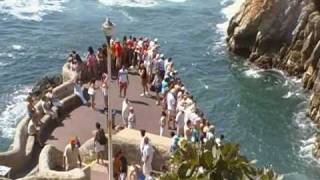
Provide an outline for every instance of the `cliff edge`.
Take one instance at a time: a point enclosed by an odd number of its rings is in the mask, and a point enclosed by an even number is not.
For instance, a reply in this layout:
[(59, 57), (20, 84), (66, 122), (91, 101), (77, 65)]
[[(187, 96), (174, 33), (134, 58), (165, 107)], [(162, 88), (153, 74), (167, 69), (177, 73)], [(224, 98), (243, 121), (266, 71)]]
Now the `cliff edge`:
[(286, 71), (290, 75), (302, 78), (304, 88), (311, 90), (312, 94), (310, 97), (309, 106), (307, 113), (316, 123), (320, 124), (320, 72), (319, 70), (320, 64), (319, 60), (320, 56), (320, 0), (246, 0), (239, 11), (231, 20), (228, 29), (228, 35), (227, 42), (229, 50), (234, 53), (245, 57), (251, 62), (261, 68), (275, 68)]

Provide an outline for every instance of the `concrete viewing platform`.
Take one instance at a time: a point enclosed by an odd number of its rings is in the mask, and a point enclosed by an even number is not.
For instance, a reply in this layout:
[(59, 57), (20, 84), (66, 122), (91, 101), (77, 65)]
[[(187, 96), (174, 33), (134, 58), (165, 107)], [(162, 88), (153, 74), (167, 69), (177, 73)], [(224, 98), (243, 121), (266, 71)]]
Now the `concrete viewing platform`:
[[(102, 92), (99, 88), (96, 91), (96, 108), (94, 111), (90, 106), (82, 105), (71, 112), (62, 120), (61, 125), (54, 129), (46, 143), (54, 146), (59, 150), (63, 152), (64, 148), (68, 144), (71, 137), (77, 136), (82, 144), (83, 143), (94, 137), (95, 123), (99, 122), (106, 131), (107, 111), (103, 112), (104, 104)], [(140, 96), (142, 89), (139, 75), (132, 73), (129, 74), (129, 85), (127, 91), (127, 97), (134, 109), (136, 116), (136, 124), (135, 129), (144, 129), (149, 133), (156, 134), (158, 135), (160, 130), (160, 126), (159, 122), (161, 113), (161, 106), (156, 105), (156, 103), (153, 92), (150, 96)], [(121, 110), (122, 108), (122, 102), (124, 98), (119, 96), (119, 87), (116, 80), (112, 80), (108, 91), (111, 104), (111, 109), (116, 111), (115, 121), (115, 125), (122, 124)], [(100, 179), (107, 179), (107, 167), (96, 164), (94, 164), (91, 169), (91, 179), (99, 180)], [(101, 82), (97, 81), (95, 86), (100, 87)], [(165, 134), (168, 135), (170, 131), (166, 130)]]
[[(47, 143), (56, 146), (60, 150), (64, 150), (64, 148), (69, 141), (71, 137), (78, 136), (81, 143), (85, 142), (94, 136), (95, 124), (97, 122), (101, 123), (102, 127), (106, 128), (106, 118), (107, 120), (106, 112), (103, 112), (104, 104), (103, 98), (101, 90), (97, 89), (96, 92), (96, 111), (87, 106), (83, 105), (79, 107), (74, 110), (66, 117), (62, 120), (62, 124), (55, 129), (52, 133), (47, 142)], [(150, 97), (145, 96), (141, 98), (142, 87), (140, 87), (140, 79), (138, 75), (134, 75), (130, 74), (129, 77), (129, 81), (130, 83), (127, 90), (127, 97), (131, 103), (134, 109), (136, 116), (136, 125), (135, 129), (145, 129), (148, 133), (159, 134), (159, 130), (160, 126), (159, 122), (161, 113), (161, 106), (156, 105), (152, 92)], [(111, 103), (111, 109), (116, 111), (115, 124), (117, 125), (122, 124), (121, 110), (122, 108), (122, 102), (124, 98), (119, 96), (119, 88), (116, 80), (113, 80), (111, 85), (109, 85), (109, 96)], [(100, 82), (96, 82), (98, 88), (100, 86)], [(165, 134), (168, 135), (168, 130)]]

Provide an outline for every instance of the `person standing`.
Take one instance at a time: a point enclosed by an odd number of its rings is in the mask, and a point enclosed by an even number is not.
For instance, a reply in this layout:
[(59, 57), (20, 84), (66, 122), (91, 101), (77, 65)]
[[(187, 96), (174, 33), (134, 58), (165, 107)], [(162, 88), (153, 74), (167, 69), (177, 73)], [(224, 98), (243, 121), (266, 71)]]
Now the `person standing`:
[(165, 111), (162, 111), (160, 121), (160, 136), (163, 136), (165, 132), (166, 120), (166, 115)]
[(152, 146), (151, 146), (149, 142), (149, 138), (147, 137), (145, 137), (144, 140), (144, 144), (142, 157), (143, 167), (143, 174), (144, 174), (146, 179), (153, 178), (151, 177), (152, 167), (152, 163), (154, 150)]
[(103, 154), (107, 142), (107, 138), (106, 138), (104, 130), (101, 127), (100, 123), (97, 122), (96, 125), (96, 130), (94, 140), (94, 147), (96, 155), (96, 157), (98, 165), (100, 161), (98, 160), (101, 160), (101, 164), (103, 164), (104, 157)]
[(136, 118), (133, 107), (132, 106), (129, 108), (128, 123), (128, 128), (133, 129), (135, 126), (136, 122)]
[(184, 128), (185, 112), (183, 110), (179, 110), (179, 111), (176, 116), (175, 121), (177, 128), (177, 133), (179, 136), (183, 136), (184, 134)]
[(142, 129), (140, 131), (141, 138), (140, 147), (141, 156), (143, 154), (144, 144), (144, 140), (146, 136), (146, 130)]
[(173, 153), (177, 150), (178, 146), (178, 143), (180, 139), (180, 136), (174, 132), (173, 131), (170, 133), (171, 139), (171, 141), (170, 152)]
[(131, 103), (129, 102), (128, 98), (125, 98), (122, 103), (122, 113), (121, 113), (123, 121), (125, 127), (127, 127), (128, 123), (129, 109), (131, 107)]
[(149, 95), (148, 90), (148, 80), (147, 71), (144, 65), (142, 64), (141, 64), (139, 69), (139, 73), (141, 80), (141, 84), (143, 88), (143, 93), (139, 96), (142, 96)]
[(109, 18), (106, 18), (105, 22), (102, 25), (102, 30), (106, 38), (107, 44), (109, 47), (110, 45), (110, 41), (113, 34), (115, 30), (115, 26), (117, 26), (113, 23), (111, 21)]
[(119, 40), (116, 40), (115, 42), (114, 49), (116, 65), (116, 68), (117, 70), (121, 68), (123, 64), (122, 61), (123, 47), (121, 45)]
[(104, 102), (105, 106), (104, 110), (107, 110), (108, 106), (108, 82), (107, 84), (108, 79), (108, 75), (105, 73), (102, 74), (102, 79), (101, 90), (104, 98)]
[(126, 66), (121, 66), (123, 67), (119, 70), (118, 77), (118, 81), (120, 89), (119, 95), (120, 93), (120, 97), (122, 97), (122, 89), (124, 94), (123, 98), (124, 97), (126, 97), (126, 93), (129, 82), (128, 74), (128, 70), (124, 67)]
[(81, 167), (82, 163), (82, 161), (80, 155), (79, 150), (76, 146), (76, 142), (77, 143), (75, 139), (72, 139), (68, 145), (65, 148), (63, 155), (63, 165), (66, 171), (72, 170), (73, 169), (77, 167), (79, 160), (79, 167)]
[(92, 46), (88, 47), (88, 53), (86, 58), (87, 60), (87, 66), (90, 77), (91, 78), (96, 78), (97, 76), (97, 61), (96, 56), (92, 47), (90, 47)]
[(95, 91), (96, 87), (95, 86), (95, 81), (97, 80), (93, 79), (90, 81), (90, 82), (88, 90), (88, 93), (90, 96), (91, 103), (91, 107), (94, 111), (95, 107)]
[(174, 88), (170, 90), (167, 94), (167, 107), (168, 113), (167, 111), (168, 119), (168, 129), (171, 129), (170, 123), (171, 121), (173, 125), (173, 129), (177, 129), (176, 128), (174, 121), (175, 117), (176, 103), (177, 105), (175, 95), (176, 90)]
[(160, 98), (159, 94), (161, 91), (162, 79), (160, 75), (159, 71), (157, 71), (153, 81), (152, 84), (152, 85), (154, 88), (154, 90), (156, 94), (156, 105), (159, 105), (160, 103)]

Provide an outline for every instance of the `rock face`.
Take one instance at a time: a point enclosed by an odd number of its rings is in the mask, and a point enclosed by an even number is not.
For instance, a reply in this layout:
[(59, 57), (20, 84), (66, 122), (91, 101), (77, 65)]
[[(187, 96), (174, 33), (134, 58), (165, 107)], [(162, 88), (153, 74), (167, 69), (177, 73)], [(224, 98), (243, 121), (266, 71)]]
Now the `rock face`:
[[(283, 70), (292, 76), (302, 77), (303, 87), (311, 91), (307, 113), (313, 121), (320, 126), (320, 73), (319, 69), (320, 65), (320, 0), (246, 0), (239, 11), (231, 20), (228, 29), (228, 34), (227, 43), (230, 51), (247, 58), (251, 62), (261, 68), (275, 68)], [(320, 159), (320, 143), (319, 138), (315, 144), (314, 155)]]
[(286, 71), (288, 75), (295, 76), (302, 78), (304, 88), (311, 90), (312, 94), (310, 98), (308, 114), (314, 121), (320, 124), (320, 73), (319, 69), (320, 47), (320, 0), (246, 0), (239, 11), (231, 20), (228, 29), (228, 36), (227, 41), (229, 50), (239, 55), (246, 57), (249, 61), (262, 68), (275, 68)]
[(61, 84), (62, 84), (63, 80), (61, 75), (52, 75), (50, 76), (44, 76), (43, 78), (36, 82), (36, 84), (34, 85), (30, 94), (35, 97), (39, 99), (40, 99), (43, 94), (49, 87), (53, 88)]

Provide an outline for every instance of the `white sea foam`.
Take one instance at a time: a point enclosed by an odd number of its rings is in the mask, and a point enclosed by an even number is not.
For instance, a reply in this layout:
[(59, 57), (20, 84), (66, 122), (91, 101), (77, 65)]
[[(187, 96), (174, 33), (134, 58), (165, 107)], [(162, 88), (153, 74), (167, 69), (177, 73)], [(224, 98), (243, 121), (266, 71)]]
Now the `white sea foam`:
[(122, 10), (120, 12), (122, 13), (125, 18), (126, 18), (131, 22), (133, 22), (137, 20), (127, 12)]
[(0, 67), (5, 67), (11, 64), (12, 63), (6, 62), (0, 62)]
[(229, 22), (234, 15), (239, 11), (242, 4), (243, 4), (244, 0), (234, 0), (232, 4), (226, 6), (225, 3), (229, 1), (227, 0), (223, 0), (221, 3), (222, 6), (225, 6), (222, 10), (221, 12), (223, 13), (227, 20), (224, 22), (220, 24), (217, 24), (216, 26), (222, 33), (226, 35), (226, 33), (228, 26)]
[(264, 71), (263, 70), (257, 69), (249, 69), (243, 72), (245, 76), (255, 78), (260, 78), (261, 76), (260, 72)]
[(101, 3), (107, 6), (118, 6), (135, 7), (151, 7), (157, 4), (158, 3), (154, 0), (97, 0)]
[(30, 89), (29, 87), (25, 87), (20, 90), (18, 90), (8, 95), (8, 97), (9, 101), (5, 104), (7, 104), (4, 110), (0, 114), (0, 126), (2, 130), (1, 135), (2, 133), (1, 137), (12, 139), (14, 135), (17, 123), (26, 115), (26, 105), (25, 100), (27, 96)]
[(286, 95), (282, 96), (282, 98), (287, 99), (293, 96), (295, 94), (293, 92), (289, 91)]
[(19, 19), (24, 20), (41, 21), (43, 16), (49, 13), (50, 12), (60, 12), (64, 9), (63, 4), (69, 0), (1, 0), (0, 3), (0, 13), (3, 14), (8, 14), (13, 16)]
[(13, 46), (12, 44), (12, 48), (15, 50), (20, 50), (24, 48), (20, 45), (18, 45), (14, 44)]
[(182, 3), (187, 1), (185, 0), (165, 0), (167, 1), (177, 3)]

